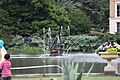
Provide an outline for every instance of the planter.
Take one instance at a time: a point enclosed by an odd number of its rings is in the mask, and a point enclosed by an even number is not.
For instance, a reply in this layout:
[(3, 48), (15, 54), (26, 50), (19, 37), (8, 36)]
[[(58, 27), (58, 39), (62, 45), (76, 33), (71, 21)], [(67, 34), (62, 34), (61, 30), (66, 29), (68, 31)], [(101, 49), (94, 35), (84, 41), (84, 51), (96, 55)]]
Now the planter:
[(103, 52), (102, 52), (97, 53), (101, 56), (99, 57), (103, 57), (102, 58), (107, 60), (111, 60), (115, 59), (119, 57), (119, 54), (120, 52), (115, 53)]
[(104, 74), (107, 75), (116, 75), (116, 71), (117, 73), (115, 65), (113, 65), (111, 61), (119, 57), (119, 55), (118, 55), (120, 52), (119, 52), (115, 54), (116, 53), (103, 52), (99, 52), (100, 57), (106, 60), (107, 60), (107, 66), (104, 67)]
[(107, 75), (116, 75), (117, 70), (115, 66), (114, 64), (113, 66), (113, 63), (111, 61), (119, 57), (119, 55), (118, 55), (120, 52), (116, 53), (103, 52), (99, 52), (100, 57), (106, 60), (107, 60), (107, 66), (104, 67), (104, 74)]

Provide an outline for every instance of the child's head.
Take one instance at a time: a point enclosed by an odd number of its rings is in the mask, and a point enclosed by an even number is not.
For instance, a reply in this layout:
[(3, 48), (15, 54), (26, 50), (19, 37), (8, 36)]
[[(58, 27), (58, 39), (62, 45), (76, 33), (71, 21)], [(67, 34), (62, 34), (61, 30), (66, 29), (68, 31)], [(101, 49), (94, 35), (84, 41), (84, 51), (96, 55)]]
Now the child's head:
[(9, 54), (5, 54), (4, 58), (8, 60), (9, 58), (10, 60), (10, 55)]

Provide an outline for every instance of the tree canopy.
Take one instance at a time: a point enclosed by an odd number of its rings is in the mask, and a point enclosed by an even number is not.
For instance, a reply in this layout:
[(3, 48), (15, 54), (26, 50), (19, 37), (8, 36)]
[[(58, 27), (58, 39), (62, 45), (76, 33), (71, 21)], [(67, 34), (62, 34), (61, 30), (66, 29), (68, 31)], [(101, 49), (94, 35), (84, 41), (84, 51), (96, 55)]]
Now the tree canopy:
[(91, 27), (94, 27), (98, 29), (98, 30), (102, 28), (108, 29), (108, 1), (110, 0), (1, 0), (0, 3), (0, 29), (1, 33), (13, 34), (22, 33), (27, 33), (34, 34), (39, 33), (37, 34), (42, 35), (42, 29), (44, 28), (48, 29), (50, 26), (54, 34), (56, 30), (59, 30), (59, 27), (63, 25), (64, 31), (69, 25), (72, 30), (71, 34), (76, 34), (87, 33), (89, 32)]

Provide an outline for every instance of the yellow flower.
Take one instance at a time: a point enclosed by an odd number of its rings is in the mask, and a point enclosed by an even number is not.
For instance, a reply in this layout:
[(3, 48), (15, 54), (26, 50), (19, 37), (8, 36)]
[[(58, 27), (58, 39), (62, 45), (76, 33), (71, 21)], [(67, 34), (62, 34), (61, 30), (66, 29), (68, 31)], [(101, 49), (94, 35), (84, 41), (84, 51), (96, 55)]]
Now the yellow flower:
[(111, 54), (117, 54), (118, 49), (116, 48), (110, 47), (112, 48), (109, 48), (105, 51), (108, 52)]

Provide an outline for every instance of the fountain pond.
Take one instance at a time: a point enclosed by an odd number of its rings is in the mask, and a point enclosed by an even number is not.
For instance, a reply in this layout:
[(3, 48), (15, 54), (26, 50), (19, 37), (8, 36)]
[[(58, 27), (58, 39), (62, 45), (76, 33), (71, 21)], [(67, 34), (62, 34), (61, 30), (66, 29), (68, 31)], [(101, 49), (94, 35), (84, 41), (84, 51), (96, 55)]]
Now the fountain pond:
[[(94, 66), (92, 70), (91, 69), (91, 73), (102, 73), (104, 72), (103, 68), (104, 70), (104, 67), (106, 64), (107, 63), (106, 60), (104, 60), (96, 54), (92, 53), (93, 54), (85, 54), (79, 53), (76, 53), (72, 54), (65, 54), (62, 56), (50, 56), (46, 54), (42, 55), (33, 55), (35, 56), (31, 55), (11, 55), (12, 67), (20, 67), (35, 66), (51, 65), (57, 65), (61, 66), (62, 65), (62, 61), (66, 61), (71, 62), (79, 63), (78, 72), (80, 72), (81, 68), (81, 66), (84, 62), (85, 64), (84, 69), (84, 73), (88, 73), (90, 68), (91, 68), (91, 66), (94, 62)], [(44, 72), (47, 73), (60, 73), (62, 72), (61, 69), (60, 69), (56, 67), (51, 67), (49, 68), (38, 68), (30, 69), (12, 70), (12, 72), (14, 75), (17, 74), (43, 74)]]

